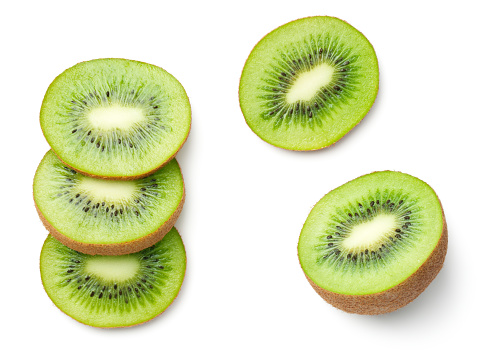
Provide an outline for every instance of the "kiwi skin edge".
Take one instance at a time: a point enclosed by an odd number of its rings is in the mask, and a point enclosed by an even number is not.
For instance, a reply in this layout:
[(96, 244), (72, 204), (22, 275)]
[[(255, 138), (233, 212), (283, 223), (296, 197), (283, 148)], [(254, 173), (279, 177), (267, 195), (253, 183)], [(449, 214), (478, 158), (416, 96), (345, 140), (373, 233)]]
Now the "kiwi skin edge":
[(430, 255), (417, 271), (401, 283), (385, 291), (377, 293), (364, 295), (346, 295), (333, 292), (324, 289), (315, 284), (306, 274), (306, 277), (310, 284), (321, 297), (330, 304), (337, 308), (349, 313), (368, 315), (375, 315), (388, 313), (396, 310), (408, 304), (421, 294), (433, 280), (442, 268), (446, 256), (448, 241), (448, 236), (446, 220), (443, 212), (442, 216), (443, 220), (443, 230), (438, 243)]
[(166, 222), (162, 225), (154, 232), (134, 241), (128, 242), (109, 244), (98, 244), (84, 243), (73, 240), (65, 236), (53, 227), (43, 215), (35, 203), (36, 209), (43, 224), (53, 237), (66, 246), (79, 252), (91, 255), (121, 255), (135, 253), (153, 245), (162, 239), (174, 226), (182, 210), (185, 200), (185, 191), (183, 186), (183, 196), (176, 209)]

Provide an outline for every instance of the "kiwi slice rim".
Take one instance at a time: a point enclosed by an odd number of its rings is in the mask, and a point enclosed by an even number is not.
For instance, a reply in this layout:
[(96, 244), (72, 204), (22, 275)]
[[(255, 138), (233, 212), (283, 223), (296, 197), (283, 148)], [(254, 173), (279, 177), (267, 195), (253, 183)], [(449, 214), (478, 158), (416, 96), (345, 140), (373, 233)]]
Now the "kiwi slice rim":
[(183, 283), (186, 271), (186, 250), (179, 232), (173, 227), (161, 241), (141, 251), (132, 254), (119, 256), (94, 256), (82, 253), (69, 248), (50, 235), (45, 239), (40, 256), (40, 271), (43, 287), (50, 299), (62, 312), (83, 324), (100, 328), (114, 328), (129, 327), (142, 324), (155, 318), (164, 312), (178, 296)]
[[(329, 146), (337, 142), (358, 124), (366, 115), (372, 107), (377, 95), (379, 86), (379, 68), (376, 54), (372, 45), (362, 33), (346, 22), (337, 18), (328, 16), (316, 16), (298, 19), (280, 26), (263, 37), (252, 50), (245, 63), (240, 80), (239, 89), (240, 108), (248, 125), (255, 134), (268, 143), (284, 149), (298, 151), (318, 150)], [(287, 99), (291, 92), (296, 94)], [(314, 80), (307, 80), (307, 77), (314, 77)], [(319, 87), (313, 83), (319, 81)]]
[[(299, 236), (298, 251), (299, 262), (307, 279), (316, 292), (331, 305), (350, 313), (374, 315), (391, 312), (405, 306), (419, 296), (433, 280), (442, 268), (447, 250), (448, 240), (447, 224), (441, 202), (432, 188), (421, 180), (408, 174), (392, 171), (383, 171), (367, 174), (348, 182), (326, 194), (312, 209)], [(364, 245), (372, 246), (369, 252)]]
[[(144, 249), (158, 242), (171, 230), (181, 213), (185, 200), (185, 185), (180, 167), (175, 158), (150, 176), (128, 181), (105, 180), (86, 176), (65, 166), (52, 151), (48, 151), (38, 166), (34, 179), (33, 194), (36, 209), (43, 224), (52, 235), (66, 246), (83, 253), (93, 255), (118, 255), (134, 253)], [(115, 197), (127, 188), (126, 196)], [(115, 195), (110, 197), (109, 193)]]
[(49, 86), (44, 97), (40, 112), (40, 122), (42, 131), (51, 148), (66, 165), (88, 176), (105, 179), (126, 180), (138, 179), (149, 175), (169, 162), (183, 146), (189, 135), (191, 128), (191, 109), (189, 99), (184, 88), (176, 78), (162, 68), (143, 62), (119, 58), (101, 58), (78, 63), (59, 74)]

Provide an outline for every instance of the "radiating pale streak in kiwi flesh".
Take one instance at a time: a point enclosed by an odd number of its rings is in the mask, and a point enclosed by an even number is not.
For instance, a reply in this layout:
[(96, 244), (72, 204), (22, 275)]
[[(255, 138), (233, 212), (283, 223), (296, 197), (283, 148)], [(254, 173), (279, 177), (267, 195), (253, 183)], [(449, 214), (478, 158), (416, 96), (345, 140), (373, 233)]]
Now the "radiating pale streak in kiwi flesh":
[(128, 130), (136, 124), (146, 120), (143, 110), (140, 108), (123, 106), (116, 104), (108, 106), (104, 106), (93, 108), (88, 112), (87, 117), (92, 127), (101, 130), (108, 131), (116, 129), (124, 130)]
[(85, 272), (90, 275), (93, 275), (104, 281), (111, 281), (120, 282), (131, 279), (136, 275), (140, 268), (140, 260), (134, 255), (122, 255), (118, 256), (89, 256), (85, 265)]
[(348, 251), (354, 253), (364, 252), (367, 248), (370, 251), (377, 248), (387, 240), (397, 227), (397, 217), (393, 214), (382, 214), (375, 216), (371, 221), (365, 221), (352, 227), (346, 239), (342, 242), (342, 246)]
[(299, 74), (292, 86), (290, 88), (286, 95), (286, 100), (288, 104), (291, 104), (300, 101), (309, 101), (316, 95), (317, 91), (324, 87), (332, 81), (334, 70), (332, 66), (326, 63), (322, 63), (308, 71)]

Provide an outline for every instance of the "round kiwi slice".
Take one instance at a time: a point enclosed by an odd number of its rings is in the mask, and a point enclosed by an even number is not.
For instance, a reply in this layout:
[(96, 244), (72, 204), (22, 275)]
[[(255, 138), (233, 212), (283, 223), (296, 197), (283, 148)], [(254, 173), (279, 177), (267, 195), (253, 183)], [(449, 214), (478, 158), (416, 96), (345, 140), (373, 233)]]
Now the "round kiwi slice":
[(40, 258), (40, 269), (42, 281), (46, 292), (56, 306), (65, 313), (80, 322), (88, 325), (105, 328), (132, 326), (148, 321), (160, 314), (171, 304), (178, 294), (182, 284), (186, 267), (186, 255), (182, 240), (176, 229), (172, 228), (162, 241), (137, 253), (119, 256), (88, 255), (72, 250), (49, 235), (44, 243)]
[(40, 123), (45, 137), (53, 150), (65, 164), (86, 175), (112, 179), (133, 179), (149, 175), (170, 160), (183, 145), (189, 133), (191, 121), (190, 105), (184, 88), (174, 77), (161, 68), (145, 63), (123, 59), (99, 59), (80, 63), (66, 70), (56, 78), (48, 88), (43, 101), (40, 114)]
[(374, 103), (378, 90), (379, 75), (377, 58), (372, 46), (363, 34), (347, 23), (337, 18), (320, 16), (300, 19), (286, 24), (269, 33), (254, 47), (247, 60), (242, 72), (239, 89), (240, 106), (249, 127), (261, 138), (272, 145), (291, 150), (314, 150), (323, 148), (336, 142), (361, 121)]
[(115, 255), (137, 252), (159, 241), (172, 228), (180, 213), (184, 202), (185, 195), (183, 178), (176, 158), (148, 177), (126, 181), (98, 179), (83, 175), (65, 165), (52, 151), (48, 151), (41, 162), (35, 175), (33, 188), (35, 204), (42, 221), (51, 234), (65, 245), (78, 251), (88, 254)]
[(312, 287), (327, 301), (336, 307), (351, 313), (366, 314), (380, 314), (390, 312), (404, 306), (413, 300), (430, 284), (442, 267), (447, 249), (447, 230), (444, 214), (439, 200), (432, 188), (422, 181), (409, 175), (398, 172), (384, 171), (365, 175), (349, 182), (330, 192), (317, 203), (310, 213), (304, 225), (299, 239), (298, 252), (301, 266)]

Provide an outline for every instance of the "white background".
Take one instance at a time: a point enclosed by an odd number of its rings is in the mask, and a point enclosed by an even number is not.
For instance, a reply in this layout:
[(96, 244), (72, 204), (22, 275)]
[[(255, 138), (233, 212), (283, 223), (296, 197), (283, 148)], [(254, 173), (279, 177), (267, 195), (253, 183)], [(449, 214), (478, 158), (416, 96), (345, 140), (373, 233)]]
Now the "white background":
[[(482, 213), (481, 170), (482, 96), (483, 92), (481, 4), (477, 1), (294, 1), (87, 1), (4, 1), (0, 6), (0, 98), (2, 173), (1, 227), (1, 320), (4, 328), (0, 350), (15, 354), (46, 352), (50, 355), (174, 355), (305, 355), (322, 354), (353, 355), (466, 353), (480, 345), (482, 326)], [(47, 234), (36, 213), (32, 197), (32, 180), (38, 163), (49, 148), (41, 132), (38, 117), (43, 96), (50, 82), (65, 69), (81, 61), (104, 57), (119, 57), (148, 62), (164, 68), (182, 82), (192, 104), (192, 129), (188, 140), (177, 156), (184, 175), (187, 193), (186, 205), (176, 225), (183, 238), (188, 258), (186, 277), (179, 296), (165, 313), (148, 323), (133, 328), (105, 330), (82, 325), (59, 311), (44, 292), (38, 269), (40, 249)], [(328, 305), (308, 286), (297, 259), (298, 235), (311, 208), (325, 193), (349, 180), (373, 171), (390, 169), (411, 174), (429, 183), (441, 198), (449, 229), (449, 247), (445, 265), (435, 280), (418, 299), (398, 311), (382, 316), (349, 315)], [(238, 84), (243, 65), (252, 48), (266, 33), (291, 20), (312, 15), (331, 15), (345, 20), (365, 34), (377, 52), (380, 68), (380, 89), (375, 105), (362, 123), (334, 146), (315, 152), (291, 152), (274, 147), (259, 139), (246, 125), (238, 104)]]

